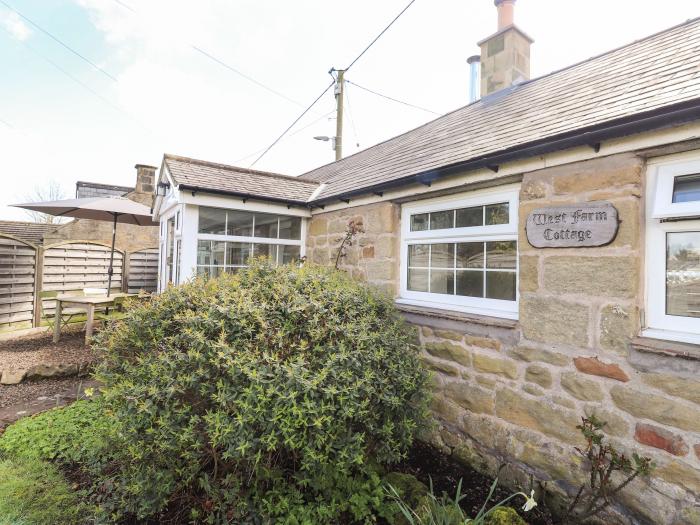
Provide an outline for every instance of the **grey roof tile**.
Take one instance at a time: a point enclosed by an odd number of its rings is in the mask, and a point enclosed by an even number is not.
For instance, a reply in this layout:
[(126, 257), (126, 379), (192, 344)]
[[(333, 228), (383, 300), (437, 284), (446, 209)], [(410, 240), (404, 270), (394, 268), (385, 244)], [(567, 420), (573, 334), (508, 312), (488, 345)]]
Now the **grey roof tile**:
[(694, 19), (683, 24), (588, 60), (499, 92), (456, 110), (415, 129), (336, 162), (320, 167), (301, 176), (303, 180), (327, 183), (316, 199), (326, 199), (412, 176), (580, 130), (700, 98), (700, 19)]
[(190, 188), (197, 188), (203, 191), (211, 191), (243, 196), (255, 196), (260, 198), (295, 203), (306, 203), (320, 184), (295, 177), (231, 166), (166, 154), (164, 160), (176, 184)]

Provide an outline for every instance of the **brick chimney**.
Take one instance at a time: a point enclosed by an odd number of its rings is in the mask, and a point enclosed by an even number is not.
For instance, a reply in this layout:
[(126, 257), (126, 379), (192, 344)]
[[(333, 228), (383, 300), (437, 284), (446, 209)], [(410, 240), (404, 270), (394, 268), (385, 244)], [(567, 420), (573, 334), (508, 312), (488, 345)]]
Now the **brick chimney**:
[(481, 49), (481, 96), (485, 96), (526, 80), (530, 79), (530, 47), (534, 40), (514, 25), (514, 8), (516, 0), (494, 0), (498, 11), (498, 21), (496, 33), (477, 43)]
[(138, 164), (134, 166), (137, 171), (136, 183), (134, 191), (130, 196), (131, 199), (142, 203), (148, 206), (151, 206), (155, 195), (156, 167), (142, 164)]

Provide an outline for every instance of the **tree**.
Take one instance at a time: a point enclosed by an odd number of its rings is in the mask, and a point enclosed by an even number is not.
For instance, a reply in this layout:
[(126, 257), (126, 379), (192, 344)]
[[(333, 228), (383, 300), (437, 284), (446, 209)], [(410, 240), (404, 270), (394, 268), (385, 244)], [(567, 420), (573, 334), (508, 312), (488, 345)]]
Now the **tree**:
[[(30, 194), (26, 195), (24, 200), (27, 202), (36, 202), (65, 199), (66, 195), (58, 181), (54, 180), (49, 180), (46, 184), (36, 186)], [(64, 218), (29, 210), (25, 210), (33, 222), (47, 224), (61, 224), (64, 220)]]

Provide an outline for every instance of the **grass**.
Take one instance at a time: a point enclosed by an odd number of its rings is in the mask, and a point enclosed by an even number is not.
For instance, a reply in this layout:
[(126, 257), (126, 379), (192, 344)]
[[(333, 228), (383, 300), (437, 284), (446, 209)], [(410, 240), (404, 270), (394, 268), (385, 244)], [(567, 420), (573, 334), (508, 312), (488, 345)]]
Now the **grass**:
[(82, 523), (86, 509), (76, 493), (57, 469), (50, 463), (34, 458), (15, 458), (11, 459), (0, 459), (0, 525), (74, 525)]

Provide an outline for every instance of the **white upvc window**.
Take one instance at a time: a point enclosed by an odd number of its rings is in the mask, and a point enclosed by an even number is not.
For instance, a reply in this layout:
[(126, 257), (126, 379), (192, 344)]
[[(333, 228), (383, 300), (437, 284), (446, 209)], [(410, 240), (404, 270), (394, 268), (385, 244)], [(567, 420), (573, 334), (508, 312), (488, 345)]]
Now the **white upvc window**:
[(517, 233), (519, 188), (516, 184), (510, 186), (475, 191), (454, 196), (442, 197), (403, 205), (401, 233), (401, 272), (400, 297), (397, 302), (485, 315), (517, 319), (518, 311), (518, 260)]
[(646, 315), (643, 336), (700, 344), (700, 150), (651, 160), (647, 166), (646, 243)]
[(224, 271), (233, 272), (247, 265), (251, 257), (267, 257), (277, 264), (285, 264), (299, 261), (304, 254), (303, 241), (304, 237), (305, 221), (300, 217), (258, 212), (199, 206), (199, 223), (197, 239), (197, 273), (201, 275), (215, 276)]

